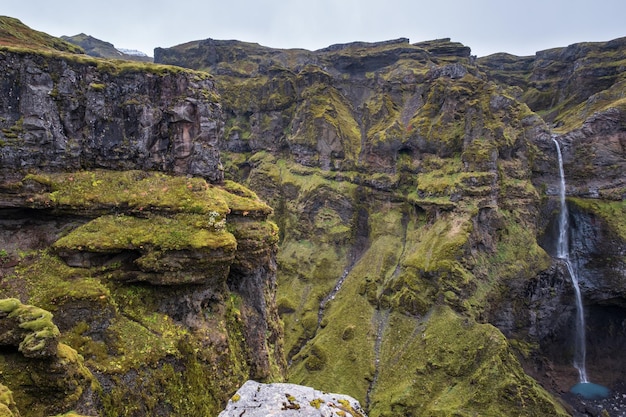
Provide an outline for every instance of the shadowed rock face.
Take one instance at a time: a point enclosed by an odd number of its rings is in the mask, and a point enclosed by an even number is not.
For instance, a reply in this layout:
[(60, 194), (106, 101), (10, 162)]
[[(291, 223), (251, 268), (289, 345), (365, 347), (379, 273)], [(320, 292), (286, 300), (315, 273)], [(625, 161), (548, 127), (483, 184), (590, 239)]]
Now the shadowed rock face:
[(173, 173), (199, 175), (214, 182), (222, 180), (217, 142), (222, 129), (221, 114), (213, 81), (205, 74), (150, 67), (143, 69), (131, 63), (108, 64), (102, 61), (76, 57), (69, 59), (32, 53), (1, 51), (0, 58), (2, 73), (0, 77), (0, 105), (3, 115), (0, 127), (4, 133), (0, 156), (4, 175), (10, 172), (38, 169), (50, 171), (102, 168), (159, 170)]

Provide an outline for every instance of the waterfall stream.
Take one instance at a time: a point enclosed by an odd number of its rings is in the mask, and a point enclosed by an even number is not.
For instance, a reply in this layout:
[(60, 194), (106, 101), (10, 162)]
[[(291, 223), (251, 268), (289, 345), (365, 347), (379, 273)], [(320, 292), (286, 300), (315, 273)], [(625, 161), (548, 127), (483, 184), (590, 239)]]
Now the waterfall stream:
[(556, 252), (556, 256), (564, 262), (566, 266), (575, 290), (576, 302), (575, 350), (573, 365), (578, 371), (579, 375), (579, 383), (573, 386), (569, 391), (586, 399), (596, 400), (608, 397), (610, 391), (608, 388), (601, 385), (589, 382), (586, 370), (586, 335), (584, 309), (577, 273), (570, 259), (569, 242), (569, 217), (568, 210), (565, 198), (566, 194), (566, 186), (563, 165), (563, 160), (559, 143), (553, 138), (558, 157), (560, 180), (560, 210), (558, 223), (559, 227), (559, 231)]
[(560, 201), (559, 232), (557, 244), (557, 257), (563, 261), (567, 267), (575, 291), (576, 299), (576, 326), (574, 367), (578, 370), (580, 383), (588, 383), (586, 368), (586, 346), (585, 323), (584, 310), (581, 293), (578, 281), (578, 277), (569, 256), (569, 216), (565, 196), (566, 187), (561, 150), (558, 142), (553, 138), (554, 143), (556, 147), (558, 157), (560, 180)]

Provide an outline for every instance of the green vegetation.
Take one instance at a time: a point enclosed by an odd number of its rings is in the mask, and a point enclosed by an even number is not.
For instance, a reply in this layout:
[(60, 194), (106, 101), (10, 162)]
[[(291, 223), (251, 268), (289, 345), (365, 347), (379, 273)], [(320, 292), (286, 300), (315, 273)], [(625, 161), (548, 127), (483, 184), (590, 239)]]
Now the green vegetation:
[(230, 253), (236, 249), (236, 241), (233, 235), (223, 230), (213, 230), (205, 216), (194, 214), (177, 214), (172, 217), (150, 216), (143, 218), (116, 215), (102, 216), (74, 230), (68, 235), (56, 241), (53, 247), (57, 250), (83, 250), (93, 252), (112, 252), (152, 246), (161, 250), (204, 249), (213, 250), (220, 249)]
[(11, 390), (4, 385), (0, 383), (0, 417), (16, 417), (19, 415), (19, 411), (17, 411), (15, 402), (13, 398), (13, 394)]
[[(289, 381), (354, 396), (367, 406), (370, 416), (415, 415), (450, 416), (567, 415), (561, 406), (523, 371), (509, 343), (498, 329), (486, 323), (505, 301), (515, 312), (524, 307), (524, 299), (510, 301), (511, 291), (549, 268), (552, 260), (537, 243), (540, 194), (531, 182), (534, 158), (542, 156), (531, 140), (546, 127), (517, 97), (522, 97), (568, 129), (593, 112), (624, 107), (622, 80), (587, 100), (557, 100), (558, 66), (547, 68), (546, 76), (533, 83), (521, 75), (511, 57), (506, 57), (498, 79), (515, 70), (515, 87), (500, 88), (472, 63), (467, 48), (442, 39), (417, 45), (401, 42), (337, 47), (313, 58), (307, 50), (273, 51), (251, 43), (210, 41), (210, 53), (220, 55), (220, 62), (210, 69), (202, 45), (194, 42), (174, 48), (194, 55), (186, 62), (196, 68), (215, 71), (221, 99), (210, 90), (198, 91), (204, 99), (222, 104), (226, 116), (225, 137), (246, 152), (222, 154), (227, 177), (244, 178), (250, 189), (230, 180), (215, 186), (200, 178), (174, 177), (158, 173), (94, 171), (27, 175), (22, 183), (47, 190), (32, 196), (31, 206), (90, 217), (83, 225), (64, 232), (51, 249), (27, 255), (4, 284), (0, 294), (19, 295), (63, 318), (65, 331), (58, 337), (85, 358), (86, 365), (108, 377), (113, 388), (100, 394), (105, 415), (216, 415), (240, 383), (253, 373), (243, 321), (247, 311), (238, 295), (227, 290), (228, 269), (253, 269), (257, 258), (266, 256), (278, 245), (277, 306), (284, 322)], [(62, 56), (67, 60), (97, 67), (104, 75), (137, 72), (165, 75), (187, 70), (176, 67)], [(623, 202), (572, 200), (579, 208), (597, 215), (623, 240), (626, 234), (619, 220), (626, 215)], [(519, 336), (513, 348), (532, 359), (538, 346)], [(5, 52), (33, 54), (26, 44), (2, 46)], [(3, 130), (5, 142), (19, 138), (21, 124)], [(74, 306), (88, 305), (91, 315), (67, 317)], [(109, 84), (95, 80), (88, 86), (94, 92), (105, 92)], [(200, 302), (190, 294), (190, 287), (212, 294)], [(158, 285), (138, 284), (148, 272)], [(105, 262), (88, 262), (94, 255), (111, 255)], [(49, 59), (59, 54), (42, 50), (36, 53)], [(278, 367), (271, 364), (270, 378), (279, 378)], [(355, 413), (342, 403), (340, 413)], [(164, 313), (178, 302), (172, 314)]]
[[(528, 107), (513, 98), (519, 90), (504, 90), (478, 76), (465, 61), (453, 69), (459, 76), (434, 75), (447, 63), (460, 63), (458, 58), (431, 57), (423, 50), (423, 61), (398, 59), (393, 65), (360, 74), (356, 68), (338, 75), (313, 65), (299, 69), (296, 79), (298, 95), (288, 87), (286, 71), (275, 80), (271, 74), (219, 77), (217, 82), (229, 89), (223, 106), (234, 115), (227, 122), (228, 137), (249, 140), (250, 153), (224, 153), (227, 176), (238, 178), (240, 167), (245, 167), (246, 184), (274, 208), (273, 218), (280, 228), (277, 302), (285, 327), (285, 350), (291, 363), (288, 380), (328, 391), (350, 394), (368, 405), (370, 415), (505, 415), (509, 414), (540, 415), (554, 409), (563, 416), (564, 410), (522, 370), (500, 331), (481, 323), (501, 301), (511, 281), (532, 276), (549, 267), (550, 258), (536, 243), (535, 209), (541, 198), (532, 184), (528, 159), (517, 158), (516, 151), (532, 159), (539, 152), (527, 138), (535, 119)], [(438, 335), (427, 353), (420, 344), (420, 330), (431, 327)], [(271, 137), (275, 144), (289, 144), (279, 151), (253, 149)], [(341, 277), (345, 278), (339, 291), (320, 308)], [(288, 106), (279, 116), (269, 101)], [(485, 339), (498, 341), (495, 347), (474, 345)], [(436, 359), (431, 358), (440, 342), (446, 346)], [(507, 374), (501, 386), (497, 380), (498, 372)], [(262, 95), (253, 101), (246, 94), (250, 91)], [(453, 347), (456, 336), (463, 339), (458, 350)], [(382, 45), (375, 54), (394, 49)], [(450, 369), (441, 370), (440, 363), (450, 363)], [(364, 47), (362, 58), (374, 52)], [(500, 405), (498, 395), (509, 397)], [(409, 357), (411, 349), (421, 353)], [(445, 48), (439, 42), (431, 48)]]
[(17, 19), (5, 16), (0, 16), (0, 46), (5, 46), (26, 48), (38, 50), (54, 51), (55, 53), (64, 52), (68, 52), (74, 54), (78, 54), (84, 52), (81, 48), (45, 33), (34, 30), (28, 27)]
[[(8, 128), (2, 129), (2, 132), (4, 135), (5, 140), (9, 141), (14, 140), (19, 138), (24, 131), (23, 126), (23, 117), (20, 117), (15, 123), (14, 125)], [(5, 144), (6, 146), (6, 141)]]
[[(4, 278), (0, 295), (20, 294), (30, 302), (47, 310), (23, 324), (38, 338), (28, 345), (30, 350), (39, 348), (39, 340), (49, 336), (59, 340), (59, 352), (67, 363), (73, 347), (84, 360), (84, 366), (105, 376), (113, 384), (105, 389), (94, 388), (103, 416), (129, 416), (164, 413), (181, 416), (216, 415), (237, 387), (252, 375), (250, 345), (246, 339), (241, 298), (227, 290), (226, 279), (231, 265), (258, 267), (257, 255), (272, 251), (278, 239), (277, 226), (266, 218), (273, 211), (250, 190), (229, 180), (221, 186), (209, 184), (203, 179), (136, 171), (117, 172), (98, 170), (52, 174), (31, 173), (19, 183), (41, 191), (29, 194), (31, 206), (45, 208), (57, 208), (93, 218), (66, 232), (48, 249), (24, 254), (12, 275)], [(24, 364), (12, 358), (0, 364), (0, 368), (13, 388), (22, 384), (13, 371)], [(69, 396), (62, 410), (66, 411), (81, 392), (80, 383), (67, 379), (75, 388), (65, 390)], [(14, 399), (19, 409), (32, 409), (32, 399), (19, 389)], [(268, 377), (280, 379), (282, 371), (277, 358), (269, 358)], [(110, 256), (103, 262), (95, 261), (65, 262), (68, 258), (97, 255)], [(187, 306), (179, 301), (205, 294), (210, 289), (201, 307)], [(43, 417), (47, 406), (45, 397), (27, 416)], [(0, 311), (14, 310), (18, 301), (0, 301)], [(64, 330), (59, 333), (48, 310), (58, 316)], [(156, 285), (131, 283), (146, 280)]]
[(19, 328), (24, 330), (24, 334), (23, 338), (19, 343), (19, 351), (28, 357), (47, 356), (54, 353), (56, 348), (56, 340), (59, 335), (59, 331), (52, 321), (52, 314), (46, 310), (30, 305), (24, 305), (18, 300), (14, 298), (9, 298), (0, 300), (0, 312), (7, 314), (7, 318), (16, 321)]
[(449, 307), (435, 307), (428, 317), (418, 323), (406, 316), (392, 314), (381, 353), (382, 366), (377, 386), (372, 394), (372, 404), (369, 415), (373, 417), (405, 415), (466, 416), (478, 414), (487, 416), (514, 415), (538, 416), (551, 415), (567, 416), (568, 412), (533, 380), (526, 376), (502, 334), (491, 325), (473, 323), (453, 312)]
[[(50, 188), (50, 194), (42, 195), (39, 204), (97, 210), (118, 210), (136, 213), (153, 210), (174, 213), (180, 212), (202, 214), (218, 213), (220, 218), (230, 213), (231, 209), (239, 213), (247, 212), (252, 215), (264, 216), (271, 213), (271, 209), (250, 191), (245, 192), (229, 183), (224, 188), (207, 183), (204, 179), (173, 176), (155, 172), (131, 171), (111, 171), (97, 170), (68, 173), (42, 174), (30, 174), (25, 177), (23, 181), (35, 181)], [(232, 189), (234, 193), (229, 192), (228, 187)]]

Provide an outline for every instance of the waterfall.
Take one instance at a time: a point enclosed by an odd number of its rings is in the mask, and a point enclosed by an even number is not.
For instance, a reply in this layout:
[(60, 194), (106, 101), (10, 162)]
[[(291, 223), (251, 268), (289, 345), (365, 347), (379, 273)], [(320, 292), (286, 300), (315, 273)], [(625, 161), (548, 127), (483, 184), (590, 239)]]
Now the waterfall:
[(569, 228), (568, 221), (569, 217), (565, 197), (565, 190), (566, 190), (562, 156), (559, 144), (553, 137), (553, 140), (557, 151), (559, 167), (560, 181), (560, 204), (559, 227), (559, 232), (557, 244), (557, 257), (565, 262), (575, 291), (576, 299), (575, 356), (573, 365), (578, 370), (580, 383), (588, 383), (585, 363), (586, 361), (586, 346), (585, 323), (583, 303), (577, 275), (569, 258), (569, 238), (568, 234)]

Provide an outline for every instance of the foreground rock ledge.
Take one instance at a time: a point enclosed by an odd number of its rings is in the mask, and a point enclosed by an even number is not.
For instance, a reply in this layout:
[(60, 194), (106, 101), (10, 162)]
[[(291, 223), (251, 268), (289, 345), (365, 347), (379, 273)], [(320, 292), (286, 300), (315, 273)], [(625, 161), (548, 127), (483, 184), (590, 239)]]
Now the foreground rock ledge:
[(263, 384), (250, 380), (245, 383), (229, 401), (225, 410), (220, 413), (218, 417), (238, 417), (245, 413), (246, 417), (286, 416), (311, 417), (343, 415), (349, 417), (367, 417), (357, 400), (347, 395), (325, 393), (309, 387), (293, 384), (281, 383)]

